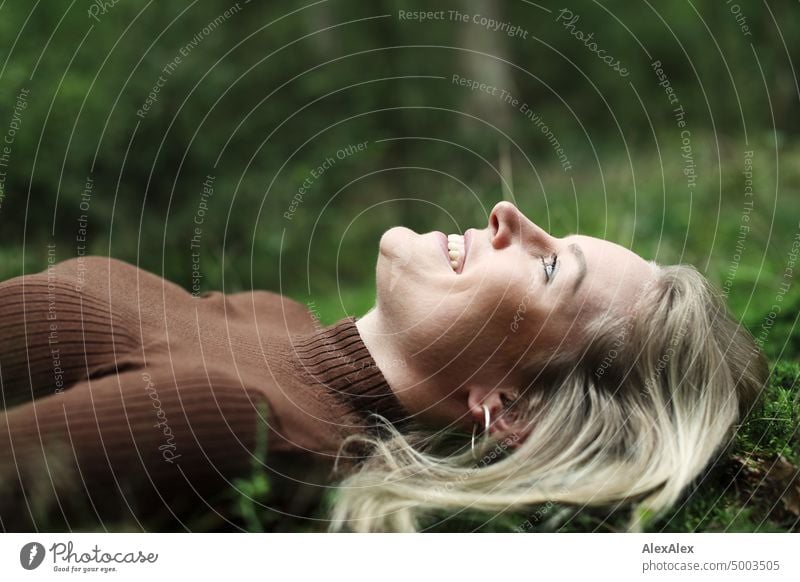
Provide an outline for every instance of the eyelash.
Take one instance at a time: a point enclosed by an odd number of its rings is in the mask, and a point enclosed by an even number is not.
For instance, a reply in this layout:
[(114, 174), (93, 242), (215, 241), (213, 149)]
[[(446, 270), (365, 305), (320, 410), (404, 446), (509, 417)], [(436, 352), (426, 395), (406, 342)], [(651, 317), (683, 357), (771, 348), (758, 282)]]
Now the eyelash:
[(545, 262), (544, 257), (542, 260), (544, 267), (546, 279), (549, 283), (554, 273), (557, 262), (558, 257), (554, 254), (551, 258), (551, 262)]

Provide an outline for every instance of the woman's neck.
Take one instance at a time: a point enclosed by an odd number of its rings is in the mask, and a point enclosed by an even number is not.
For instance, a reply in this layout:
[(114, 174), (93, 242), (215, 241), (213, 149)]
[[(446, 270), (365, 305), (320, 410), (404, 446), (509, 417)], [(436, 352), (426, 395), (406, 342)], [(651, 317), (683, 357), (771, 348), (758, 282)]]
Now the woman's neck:
[(385, 328), (378, 308), (374, 308), (356, 321), (356, 326), (364, 344), (389, 385), (402, 404), (406, 405), (401, 394), (407, 393), (409, 387), (413, 384), (409, 363), (397, 344), (393, 339), (391, 332)]
[(467, 409), (466, 399), (459, 398), (460, 392), (457, 387), (442, 390), (442, 375), (430, 375), (420, 371), (417, 365), (404, 348), (396, 331), (387, 326), (378, 307), (377, 306), (356, 321), (356, 326), (363, 342), (399, 402), (415, 417), (419, 415), (418, 420), (444, 426), (465, 413)]

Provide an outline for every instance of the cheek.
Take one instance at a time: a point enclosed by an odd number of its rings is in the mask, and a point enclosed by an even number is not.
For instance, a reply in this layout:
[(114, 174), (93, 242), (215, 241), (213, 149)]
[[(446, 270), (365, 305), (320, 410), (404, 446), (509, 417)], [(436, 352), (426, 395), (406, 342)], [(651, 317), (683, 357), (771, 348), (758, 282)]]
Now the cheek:
[(481, 300), (486, 318), (491, 314), (494, 332), (508, 337), (509, 345), (527, 346), (533, 343), (540, 345), (548, 345), (560, 339), (562, 331), (561, 318), (557, 311), (553, 309), (552, 297), (541, 281), (529, 272), (515, 272), (507, 277), (503, 285), (496, 284), (487, 289)]
[(484, 311), (487, 316), (493, 312), (497, 315), (507, 317), (521, 309), (528, 309), (540, 300), (539, 291), (534, 281), (526, 274), (526, 269), (508, 269), (501, 265), (489, 265), (483, 274), (481, 279), (477, 286), (475, 301)]
[(517, 273), (509, 271), (487, 262), (476, 269), (473, 276), (462, 278), (458, 277), (452, 288), (443, 295), (439, 309), (441, 315), (455, 327), (467, 334), (479, 334), (483, 337), (491, 337), (492, 341), (511, 333), (515, 315), (520, 308), (525, 290), (528, 286), (526, 281), (520, 278)]

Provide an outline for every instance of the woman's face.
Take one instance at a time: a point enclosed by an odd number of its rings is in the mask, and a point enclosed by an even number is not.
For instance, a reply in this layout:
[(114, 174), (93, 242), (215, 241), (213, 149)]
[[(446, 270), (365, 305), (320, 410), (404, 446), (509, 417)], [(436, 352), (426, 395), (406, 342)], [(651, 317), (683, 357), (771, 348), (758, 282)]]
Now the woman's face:
[(600, 239), (579, 235), (555, 238), (520, 213), (512, 203), (500, 202), (493, 208), (485, 229), (468, 229), (463, 237), (434, 232), (419, 234), (403, 227), (391, 228), (381, 239), (377, 273), (377, 306), (386, 327), (418, 371), (444, 379), (454, 390), (457, 383), (489, 382), (496, 384), (523, 379), (521, 366), (564, 349), (579, 352), (584, 343), (583, 328), (590, 319), (607, 311), (622, 314), (633, 305), (644, 285), (655, 275), (654, 266), (622, 246)]

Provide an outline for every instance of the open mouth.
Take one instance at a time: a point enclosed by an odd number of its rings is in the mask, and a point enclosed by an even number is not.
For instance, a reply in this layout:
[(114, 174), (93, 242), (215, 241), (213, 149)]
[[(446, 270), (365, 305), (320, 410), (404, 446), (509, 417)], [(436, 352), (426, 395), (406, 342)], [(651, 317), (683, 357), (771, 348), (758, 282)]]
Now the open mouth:
[(463, 270), (465, 262), (467, 250), (467, 245), (469, 241), (469, 230), (465, 235), (455, 234), (445, 235), (441, 233), (442, 246), (446, 251), (447, 259), (452, 269), (456, 274), (460, 274)]
[(465, 252), (465, 239), (463, 235), (455, 234), (451, 234), (447, 236), (447, 243), (448, 255), (451, 266), (456, 273), (458, 274), (463, 267)]

